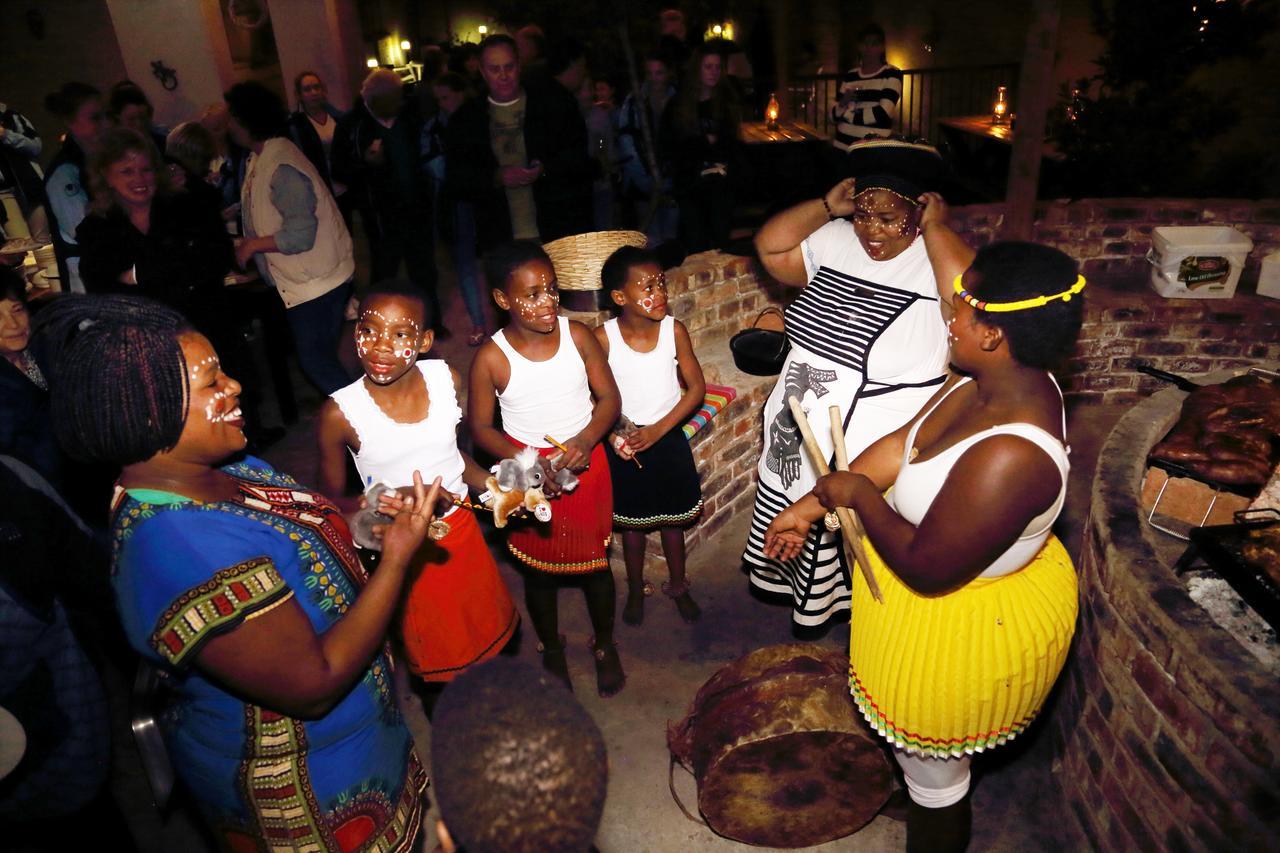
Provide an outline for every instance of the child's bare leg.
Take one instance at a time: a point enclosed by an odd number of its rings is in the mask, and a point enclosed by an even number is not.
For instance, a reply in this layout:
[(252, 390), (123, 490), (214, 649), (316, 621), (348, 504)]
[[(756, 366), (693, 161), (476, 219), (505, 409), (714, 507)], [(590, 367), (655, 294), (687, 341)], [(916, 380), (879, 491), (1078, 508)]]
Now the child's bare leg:
[(622, 533), (624, 559), (628, 582), (628, 592), (622, 618), (625, 623), (631, 625), (642, 625), (644, 614), (644, 586), (643, 569), (646, 546), (646, 535), (644, 531), (627, 530)]
[(544, 668), (572, 690), (565, 656), (564, 639), (558, 632), (557, 594), (559, 585), (557, 579), (531, 568), (525, 576), (525, 597), (526, 605), (538, 639)]
[(681, 617), (687, 622), (694, 622), (700, 618), (701, 610), (690, 594), (686, 573), (686, 553), (683, 529), (678, 527), (661, 528), (661, 538), (664, 554), (670, 571), (670, 583), (664, 585), (664, 592), (674, 599)]
[(621, 690), (625, 682), (625, 677), (613, 638), (614, 616), (616, 605), (616, 589), (612, 573), (608, 568), (585, 576), (583, 585), (589, 615), (595, 635), (593, 649), (596, 659), (598, 692), (603, 697), (612, 696)]

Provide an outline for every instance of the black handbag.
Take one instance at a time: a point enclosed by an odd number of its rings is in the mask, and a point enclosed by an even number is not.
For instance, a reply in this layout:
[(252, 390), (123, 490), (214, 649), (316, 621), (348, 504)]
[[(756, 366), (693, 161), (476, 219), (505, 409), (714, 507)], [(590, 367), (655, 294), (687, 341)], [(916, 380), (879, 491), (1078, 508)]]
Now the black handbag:
[(780, 373), (790, 348), (785, 333), (756, 327), (760, 319), (767, 314), (774, 313), (783, 316), (779, 308), (771, 306), (760, 313), (750, 328), (738, 332), (730, 339), (729, 344), (735, 365), (744, 373), (757, 376), (772, 376)]

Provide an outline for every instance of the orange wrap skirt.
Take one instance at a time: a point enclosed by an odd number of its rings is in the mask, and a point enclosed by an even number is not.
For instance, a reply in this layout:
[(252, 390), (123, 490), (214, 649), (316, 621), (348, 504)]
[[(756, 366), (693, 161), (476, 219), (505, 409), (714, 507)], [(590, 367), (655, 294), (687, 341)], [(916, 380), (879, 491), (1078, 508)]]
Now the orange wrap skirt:
[(439, 541), (428, 540), (418, 554), (419, 567), (410, 584), (402, 607), (400, 626), (407, 663), (414, 674), (427, 681), (440, 682), (449, 681), (466, 668), (496, 655), (508, 642), (519, 622), (519, 615), (481, 532), (473, 511), (461, 508), (442, 519), (451, 527), (449, 533)]

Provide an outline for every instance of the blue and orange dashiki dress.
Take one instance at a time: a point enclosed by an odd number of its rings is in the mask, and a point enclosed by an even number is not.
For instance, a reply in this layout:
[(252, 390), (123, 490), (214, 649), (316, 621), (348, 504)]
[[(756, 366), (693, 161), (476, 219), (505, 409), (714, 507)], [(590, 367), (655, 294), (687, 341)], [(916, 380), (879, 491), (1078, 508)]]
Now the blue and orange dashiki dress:
[(113, 581), (119, 610), (130, 643), (147, 661), (172, 673), (176, 697), (162, 719), (175, 772), (193, 794), (222, 843), (230, 850), (401, 851), (409, 848), (419, 830), (426, 777), (394, 699), (390, 655), (382, 651), (348, 693), (328, 714), (318, 720), (297, 720), (230, 695), (192, 665), (203, 643), (293, 598), (319, 634), (331, 628), (352, 605), (366, 579), (343, 517), (333, 504), (257, 459), (249, 457), (221, 469), (240, 483), (239, 499), (208, 504), (166, 492), (116, 489), (112, 517), (114, 548)]

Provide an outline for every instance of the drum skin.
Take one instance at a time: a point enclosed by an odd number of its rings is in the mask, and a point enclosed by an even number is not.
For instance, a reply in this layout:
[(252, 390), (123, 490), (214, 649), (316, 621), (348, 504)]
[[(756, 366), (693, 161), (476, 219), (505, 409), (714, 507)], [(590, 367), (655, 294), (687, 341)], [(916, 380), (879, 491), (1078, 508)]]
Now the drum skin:
[(848, 661), (843, 655), (808, 644), (785, 644), (758, 649), (721, 669), (700, 689), (685, 719), (668, 727), (668, 745), (675, 759), (692, 773), (698, 784), (698, 807), (712, 829), (728, 838), (754, 845), (787, 848), (812, 846), (851, 834), (871, 820), (889, 798), (893, 770), (886, 749), (858, 713), (848, 690)]

